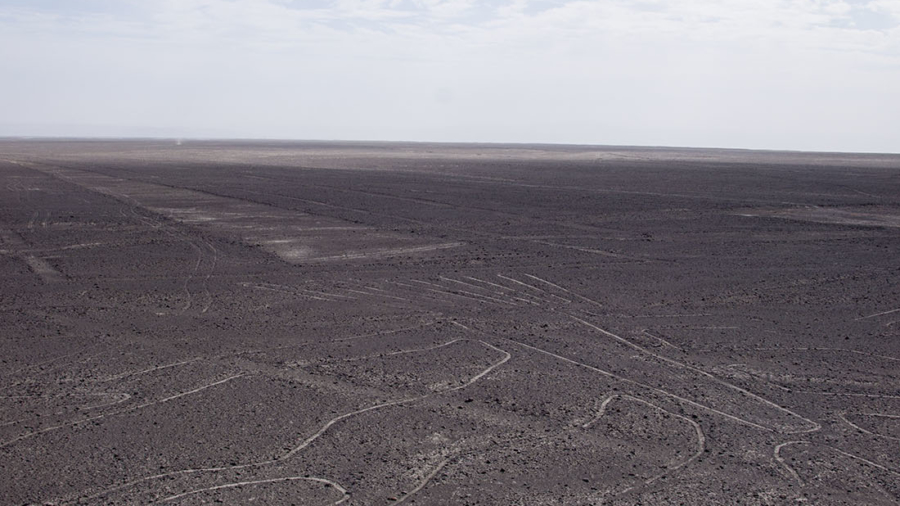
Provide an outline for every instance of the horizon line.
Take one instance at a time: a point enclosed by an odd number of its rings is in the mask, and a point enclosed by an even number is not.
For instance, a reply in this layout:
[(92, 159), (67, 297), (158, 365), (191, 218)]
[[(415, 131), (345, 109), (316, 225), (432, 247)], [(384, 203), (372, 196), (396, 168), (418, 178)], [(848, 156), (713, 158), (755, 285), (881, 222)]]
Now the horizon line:
[(804, 149), (756, 148), (740, 147), (658, 145), (644, 144), (600, 144), (544, 141), (536, 142), (514, 141), (449, 141), (425, 140), (341, 139), (293, 138), (283, 137), (169, 136), (137, 135), (133, 136), (81, 135), (0, 135), (0, 141), (25, 141), (29, 140), (48, 141), (157, 141), (188, 142), (276, 142), (354, 144), (386, 144), (409, 145), (483, 146), (488, 147), (513, 146), (524, 147), (575, 147), (601, 149), (637, 149), (660, 150), (711, 151), (729, 151), (752, 152), (805, 154), (847, 155), (900, 156), (900, 152), (858, 151), (831, 151)]

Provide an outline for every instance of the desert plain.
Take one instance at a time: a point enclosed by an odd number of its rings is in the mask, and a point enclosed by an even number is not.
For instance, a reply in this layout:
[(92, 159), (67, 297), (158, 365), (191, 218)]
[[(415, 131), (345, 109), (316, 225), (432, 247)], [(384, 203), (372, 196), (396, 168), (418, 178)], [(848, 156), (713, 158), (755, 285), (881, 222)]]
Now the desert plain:
[(0, 504), (403, 504), (508, 505), (675, 504), (900, 504), (900, 155), (883, 155), (578, 146), (226, 141), (5, 139), (0, 148)]

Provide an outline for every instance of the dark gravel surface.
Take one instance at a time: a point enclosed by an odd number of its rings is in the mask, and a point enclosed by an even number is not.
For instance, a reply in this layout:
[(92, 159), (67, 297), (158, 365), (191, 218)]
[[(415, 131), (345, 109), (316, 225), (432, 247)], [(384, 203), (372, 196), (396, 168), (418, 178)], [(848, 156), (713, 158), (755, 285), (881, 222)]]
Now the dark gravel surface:
[(0, 504), (536, 504), (898, 504), (900, 494), (900, 156), (597, 147), (262, 142), (62, 141), (0, 140)]

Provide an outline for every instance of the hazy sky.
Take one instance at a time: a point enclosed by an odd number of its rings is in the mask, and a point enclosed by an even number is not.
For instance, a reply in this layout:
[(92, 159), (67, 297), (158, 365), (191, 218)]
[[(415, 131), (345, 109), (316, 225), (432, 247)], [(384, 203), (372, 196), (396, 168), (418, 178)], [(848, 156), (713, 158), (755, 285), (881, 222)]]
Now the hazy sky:
[(490, 0), (0, 0), (0, 135), (72, 135), (534, 142), (739, 147), (785, 149), (900, 152), (900, 0)]

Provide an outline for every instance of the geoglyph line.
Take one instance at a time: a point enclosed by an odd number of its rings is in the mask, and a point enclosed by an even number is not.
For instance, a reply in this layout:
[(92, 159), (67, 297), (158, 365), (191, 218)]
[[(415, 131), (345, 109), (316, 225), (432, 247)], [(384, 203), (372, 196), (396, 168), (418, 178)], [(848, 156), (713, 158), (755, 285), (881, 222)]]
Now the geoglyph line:
[(790, 476), (802, 486), (804, 483), (799, 475), (785, 460), (780, 454), (782, 449), (787, 446), (797, 444), (807, 444), (810, 442), (799, 440), (794, 441), (790, 441), (779, 444), (774, 448), (773, 455), (776, 461), (780, 463), (783, 468), (788, 472)]
[(90, 500), (152, 480), (199, 473), (244, 469), (252, 467), (258, 467), (277, 463), (289, 459), (310, 445), (324, 434), (334, 425), (346, 419), (365, 413), (389, 407), (408, 404), (446, 393), (460, 390), (470, 386), (509, 360), (512, 356), (507, 352), (484, 341), (477, 341), (485, 346), (503, 354), (503, 358), (493, 363), (479, 373), (460, 385), (431, 393), (382, 403), (345, 413), (329, 420), (316, 432), (302, 441), (296, 446), (281, 456), (268, 460), (243, 464), (214, 467), (187, 469), (143, 477), (99, 492), (84, 499)]
[(683, 352), (683, 349), (673, 344), (667, 340), (661, 337), (652, 334), (647, 331), (647, 329), (640, 331), (645, 335), (654, 339), (658, 341), (664, 345)]
[(107, 382), (129, 377), (146, 374), (157, 371), (189, 364), (201, 360), (199, 357), (191, 359), (153, 367), (141, 370), (122, 373), (99, 380), (101, 382)]
[[(674, 465), (666, 465), (667, 471), (659, 474), (648, 479), (644, 480), (644, 485), (649, 485), (658, 480), (700, 458), (706, 449), (706, 438), (700, 426), (696, 421), (684, 416), (670, 411), (650, 402), (624, 393), (622, 397), (647, 405), (659, 411), (681, 419), (689, 423), (694, 428), (698, 449), (691, 457)], [(625, 493), (637, 487), (629, 487), (621, 492)]]
[(431, 346), (420, 348), (404, 349), (392, 352), (374, 354), (356, 357), (353, 357), (337, 360), (343, 362), (350, 362), (374, 359), (375, 358), (381, 358), (389, 356), (394, 356), (421, 352), (430, 351), (446, 347), (463, 340), (458, 338), (446, 342)]
[(154, 405), (169, 402), (173, 400), (199, 392), (245, 375), (241, 373), (188, 391), (179, 393), (165, 398), (148, 402), (138, 405), (107, 413), (79, 420), (45, 428), (25, 434), (4, 442), (0, 443), (0, 448), (6, 447), (20, 441), (34, 437), (41, 434), (68, 427), (75, 426), (121, 414), (131, 412)]
[(393, 504), (399, 504), (404, 502), (412, 496), (423, 489), (445, 466), (449, 463), (450, 459), (446, 459), (438, 464), (414, 489), (400, 497)]
[(791, 416), (798, 418), (811, 426), (809, 429), (792, 431), (786, 431), (786, 433), (805, 433), (818, 431), (822, 428), (820, 424), (793, 411), (777, 404), (732, 383), (722, 380), (715, 376), (701, 369), (664, 356), (660, 355), (642, 347), (573, 315), (568, 315), (573, 319), (605, 335), (614, 339), (623, 344), (667, 363), (676, 367), (690, 370), (702, 375), (726, 387), (739, 392)]
[(857, 321), (872, 318), (879, 316), (891, 314), (895, 313), (900, 312), (900, 308), (890, 310), (869, 315), (857, 318), (853, 321)]
[(772, 431), (772, 429), (727, 413), (680, 396), (660, 388), (651, 386), (640, 382), (623, 377), (611, 372), (586, 364), (522, 342), (511, 339), (505, 338), (506, 340), (518, 345), (580, 367), (593, 371), (610, 378), (645, 389), (652, 391), (675, 400), (721, 416), (740, 424), (764, 431)]
[(898, 441), (900, 441), (900, 438), (888, 435), (879, 434), (868, 430), (854, 423), (847, 420), (843, 413), (837, 413), (837, 416), (845, 423), (855, 429), (866, 434), (876, 437), (888, 439)]
[(606, 397), (602, 402), (595, 416), (590, 420), (582, 425), (582, 428), (587, 428), (595, 423), (603, 417), (606, 411), (608, 405), (613, 399), (617, 397), (617, 394), (611, 394)]
[(752, 348), (751, 351), (781, 351), (785, 352), (800, 351), (811, 351), (834, 352), (848, 353), (879, 358), (887, 360), (900, 362), (900, 358), (889, 356), (865, 352), (857, 350), (841, 348), (821, 347), (800, 347), (778, 348), (768, 347), (770, 348)]
[(255, 485), (286, 482), (291, 481), (309, 481), (326, 484), (330, 486), (342, 494), (342, 498), (333, 504), (339, 504), (349, 497), (348, 491), (344, 488), (335, 482), (324, 478), (300, 476), (292, 476), (288, 477), (238, 482), (193, 490), (166, 497), (150, 504), (159, 504), (173, 501), (188, 496), (226, 489), (236, 488)]

